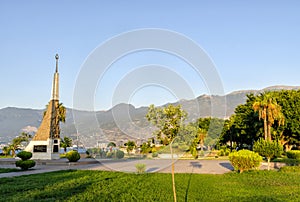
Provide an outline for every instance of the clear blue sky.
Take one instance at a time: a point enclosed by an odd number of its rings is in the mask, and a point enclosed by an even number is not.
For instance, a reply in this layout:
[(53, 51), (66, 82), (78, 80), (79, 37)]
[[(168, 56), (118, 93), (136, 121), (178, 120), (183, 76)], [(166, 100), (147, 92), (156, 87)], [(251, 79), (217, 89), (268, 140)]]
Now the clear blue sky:
[[(59, 66), (60, 78), (60, 99), (68, 108), (73, 106), (73, 92), (77, 76), (85, 60), (94, 49), (111, 37), (134, 29), (151, 28), (159, 28), (171, 30), (180, 33), (193, 40), (206, 51), (213, 61), (222, 80), (225, 93), (246, 89), (260, 89), (274, 85), (300, 85), (300, 1), (208, 1), (158, 1), (60, 1), (26, 1), (2, 0), (0, 4), (0, 72), (0, 90), (1, 94), (0, 108), (11, 106), (42, 109), (49, 100), (55, 64), (54, 56), (57, 52), (60, 56)], [(168, 54), (150, 51), (150, 53), (137, 53), (123, 58), (108, 72), (99, 85), (95, 94), (95, 106), (97, 110), (108, 110), (112, 104), (112, 96), (116, 85), (127, 73), (124, 69), (130, 71), (139, 65), (156, 64), (163, 64), (175, 69), (183, 77), (188, 81), (196, 97), (206, 92), (205, 85), (189, 70), (181, 71), (186, 64), (176, 58), (171, 58)], [(157, 105), (185, 97), (176, 97), (167, 89), (155, 86), (145, 86), (132, 94), (129, 102), (137, 106), (141, 106), (153, 103)]]

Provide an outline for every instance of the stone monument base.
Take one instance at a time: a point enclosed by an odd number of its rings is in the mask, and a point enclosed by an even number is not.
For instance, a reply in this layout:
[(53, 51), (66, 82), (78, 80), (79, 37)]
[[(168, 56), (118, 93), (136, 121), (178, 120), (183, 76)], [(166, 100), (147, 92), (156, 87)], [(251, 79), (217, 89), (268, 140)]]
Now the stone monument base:
[(30, 159), (41, 160), (51, 160), (60, 159), (60, 155), (59, 153), (60, 147), (60, 143), (59, 139), (53, 139), (49, 138), (45, 141), (39, 140), (32, 140), (24, 150), (32, 153), (32, 158)]

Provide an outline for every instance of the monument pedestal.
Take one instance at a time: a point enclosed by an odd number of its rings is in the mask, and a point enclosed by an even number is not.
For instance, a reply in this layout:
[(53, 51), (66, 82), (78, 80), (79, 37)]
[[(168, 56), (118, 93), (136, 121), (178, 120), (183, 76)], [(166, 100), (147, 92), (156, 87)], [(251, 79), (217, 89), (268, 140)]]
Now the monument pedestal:
[(35, 141), (34, 140), (29, 143), (25, 150), (28, 151), (32, 152), (32, 159), (41, 160), (49, 160), (60, 159), (59, 149), (60, 149), (59, 145), (60, 143), (59, 139), (51, 139), (49, 138), (48, 140), (44, 141), (41, 140)]

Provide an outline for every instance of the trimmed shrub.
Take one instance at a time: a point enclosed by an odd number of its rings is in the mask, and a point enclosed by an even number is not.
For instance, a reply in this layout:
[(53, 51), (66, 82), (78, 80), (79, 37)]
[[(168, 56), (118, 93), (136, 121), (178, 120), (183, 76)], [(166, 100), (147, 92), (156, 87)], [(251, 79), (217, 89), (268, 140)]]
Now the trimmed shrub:
[(34, 167), (36, 163), (34, 160), (20, 160), (16, 161), (16, 166), (19, 167), (23, 170), (28, 170), (30, 168)]
[(154, 158), (158, 157), (158, 153), (157, 152), (153, 152), (152, 155), (153, 159)]
[(67, 152), (66, 157), (69, 161), (70, 162), (77, 162), (80, 158), (80, 154), (78, 153), (79, 152), (74, 150), (72, 151)]
[(120, 159), (124, 158), (124, 152), (120, 150), (117, 150), (116, 153), (116, 158)]
[(106, 154), (106, 158), (112, 158), (113, 157), (113, 153), (111, 152), (107, 152)]
[(23, 161), (28, 160), (32, 157), (32, 153), (30, 152), (24, 151), (22, 151), (18, 153), (17, 156), (18, 157), (22, 159)]
[(259, 139), (259, 140), (255, 142), (253, 146), (253, 150), (259, 154), (260, 155), (267, 158), (268, 162), (268, 170), (270, 170), (270, 160), (275, 157), (279, 157), (282, 153), (283, 152), (283, 148), (281, 144), (277, 141), (273, 141), (265, 140), (262, 138)]
[(221, 148), (218, 153), (218, 156), (228, 156), (230, 153), (230, 149), (226, 147), (221, 147)]
[(292, 151), (287, 151), (286, 153), (288, 158), (291, 159), (293, 159), (300, 160), (300, 150), (290, 150)]
[(135, 165), (136, 169), (137, 169), (137, 173), (142, 174), (140, 173), (144, 173), (146, 169), (146, 165), (141, 163), (139, 163)]
[(262, 161), (262, 157), (258, 154), (249, 150), (241, 150), (237, 152), (233, 152), (229, 155), (229, 159), (231, 163), (235, 170), (240, 172), (241, 174), (243, 171), (247, 171), (251, 169), (257, 169)]

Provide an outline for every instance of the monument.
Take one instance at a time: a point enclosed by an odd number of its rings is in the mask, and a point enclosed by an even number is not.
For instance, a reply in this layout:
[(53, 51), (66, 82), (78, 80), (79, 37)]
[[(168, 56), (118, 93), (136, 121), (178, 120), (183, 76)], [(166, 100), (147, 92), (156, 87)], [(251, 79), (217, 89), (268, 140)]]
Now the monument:
[(60, 132), (59, 109), (59, 84), (58, 61), (59, 57), (57, 53), (55, 56), (56, 62), (56, 67), (53, 80), (52, 87), (52, 94), (51, 99), (48, 105), (43, 118), (41, 124), (33, 138), (25, 149), (25, 151), (32, 152), (32, 159), (45, 159), (51, 160), (60, 158), (59, 154), (60, 146)]

